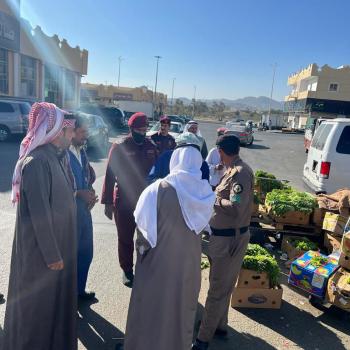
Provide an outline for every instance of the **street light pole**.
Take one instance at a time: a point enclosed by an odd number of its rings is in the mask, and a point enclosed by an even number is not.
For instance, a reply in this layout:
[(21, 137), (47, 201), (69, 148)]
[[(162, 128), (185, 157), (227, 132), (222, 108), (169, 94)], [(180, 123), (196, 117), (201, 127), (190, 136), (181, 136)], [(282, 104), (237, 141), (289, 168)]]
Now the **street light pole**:
[(274, 63), (273, 66), (273, 74), (271, 90), (269, 103), (268, 118), (268, 122), (270, 123), (271, 106), (272, 99), (274, 86), (275, 76), (277, 65), (277, 63)]
[(158, 75), (159, 59), (162, 57), (158, 55), (157, 56), (153, 56), (155, 57), (157, 61), (156, 68), (156, 77), (155, 81), (154, 98), (154, 102), (155, 108), (156, 110), (157, 96), (157, 87)]
[(194, 91), (193, 104), (192, 117), (194, 118), (195, 109), (195, 105), (196, 93), (196, 86), (194, 86)]
[(118, 67), (119, 67), (118, 70), (118, 89), (120, 85), (120, 72), (121, 66), (122, 56), (119, 56), (118, 59), (119, 64)]
[(176, 78), (173, 78), (172, 86), (172, 90), (171, 105), (171, 111), (173, 114), (173, 105), (174, 91), (174, 85)]

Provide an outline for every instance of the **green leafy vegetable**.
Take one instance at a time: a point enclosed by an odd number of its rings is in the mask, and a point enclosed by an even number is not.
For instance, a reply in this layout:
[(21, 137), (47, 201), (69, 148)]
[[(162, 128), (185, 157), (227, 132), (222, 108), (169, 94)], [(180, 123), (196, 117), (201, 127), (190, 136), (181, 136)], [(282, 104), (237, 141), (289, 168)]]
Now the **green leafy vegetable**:
[(266, 272), (270, 278), (271, 287), (277, 286), (279, 283), (280, 273), (280, 269), (276, 260), (272, 256), (264, 255), (248, 256), (250, 255), (244, 257), (243, 264), (243, 268), (260, 272)]
[(310, 264), (315, 267), (319, 267), (327, 263), (328, 259), (325, 257), (320, 256), (316, 256), (311, 259)]
[(297, 211), (309, 214), (317, 207), (317, 202), (315, 197), (308, 193), (304, 192), (299, 192), (293, 189), (288, 189), (280, 190), (276, 189), (266, 195), (265, 205), (271, 207), (272, 211), (275, 215), (280, 216), (292, 211)]
[(295, 247), (300, 250), (304, 251), (308, 251), (311, 250), (316, 251), (318, 249), (317, 244), (313, 243), (315, 242), (307, 241), (300, 241), (296, 243)]
[(262, 247), (258, 244), (248, 244), (248, 247), (246, 251), (246, 256), (251, 256), (262, 255), (271, 256), (271, 255), (266, 249)]
[(285, 186), (281, 181), (277, 180), (275, 176), (274, 175), (269, 173), (262, 170), (257, 170), (255, 173), (255, 184), (257, 188), (259, 188), (260, 193), (264, 196), (269, 192), (270, 192), (274, 189), (281, 189), (285, 188)]
[(210, 267), (210, 263), (207, 258), (202, 258), (201, 263), (201, 270), (203, 270)]
[(257, 244), (249, 244), (244, 258), (242, 267), (251, 270), (261, 272), (266, 272), (270, 278), (271, 287), (277, 286), (279, 283), (280, 273), (280, 269), (276, 260), (266, 249)]

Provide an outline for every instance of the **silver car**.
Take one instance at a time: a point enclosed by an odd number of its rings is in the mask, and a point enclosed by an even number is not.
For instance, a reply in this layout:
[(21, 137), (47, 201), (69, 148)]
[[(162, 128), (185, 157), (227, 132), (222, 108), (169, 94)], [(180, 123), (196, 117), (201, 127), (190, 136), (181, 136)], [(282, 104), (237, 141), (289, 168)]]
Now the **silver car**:
[(12, 135), (19, 134), (23, 135), (27, 132), (28, 126), (28, 117), (31, 107), (31, 106), (28, 102), (11, 100), (0, 99), (0, 142), (8, 140)]
[(229, 134), (234, 135), (240, 139), (240, 144), (243, 145), (252, 145), (254, 140), (253, 132), (251, 128), (244, 125), (231, 125), (228, 129), (228, 131), (224, 134)]

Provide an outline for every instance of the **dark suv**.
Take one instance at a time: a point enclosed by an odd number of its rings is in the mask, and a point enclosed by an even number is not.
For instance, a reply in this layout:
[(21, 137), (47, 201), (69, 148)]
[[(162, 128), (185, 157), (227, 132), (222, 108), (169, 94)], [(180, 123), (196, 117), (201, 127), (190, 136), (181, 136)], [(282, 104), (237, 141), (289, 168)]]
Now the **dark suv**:
[(12, 100), (0, 99), (0, 142), (8, 140), (12, 135), (18, 134), (22, 135), (26, 134), (28, 127), (28, 117), (30, 110), (31, 106), (28, 102)]
[(114, 106), (107, 106), (95, 104), (86, 104), (80, 106), (80, 111), (90, 114), (97, 115), (101, 116), (107, 125), (114, 130), (123, 128), (125, 125), (125, 119), (124, 112), (120, 109)]

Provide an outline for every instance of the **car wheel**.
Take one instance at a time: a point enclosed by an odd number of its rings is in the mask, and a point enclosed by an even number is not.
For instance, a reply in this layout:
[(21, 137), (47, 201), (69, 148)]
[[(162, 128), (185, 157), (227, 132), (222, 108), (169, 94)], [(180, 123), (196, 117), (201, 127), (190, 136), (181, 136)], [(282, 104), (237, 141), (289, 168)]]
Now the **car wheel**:
[(6, 141), (10, 138), (11, 134), (10, 130), (5, 126), (0, 125), (0, 142), (2, 142)]

